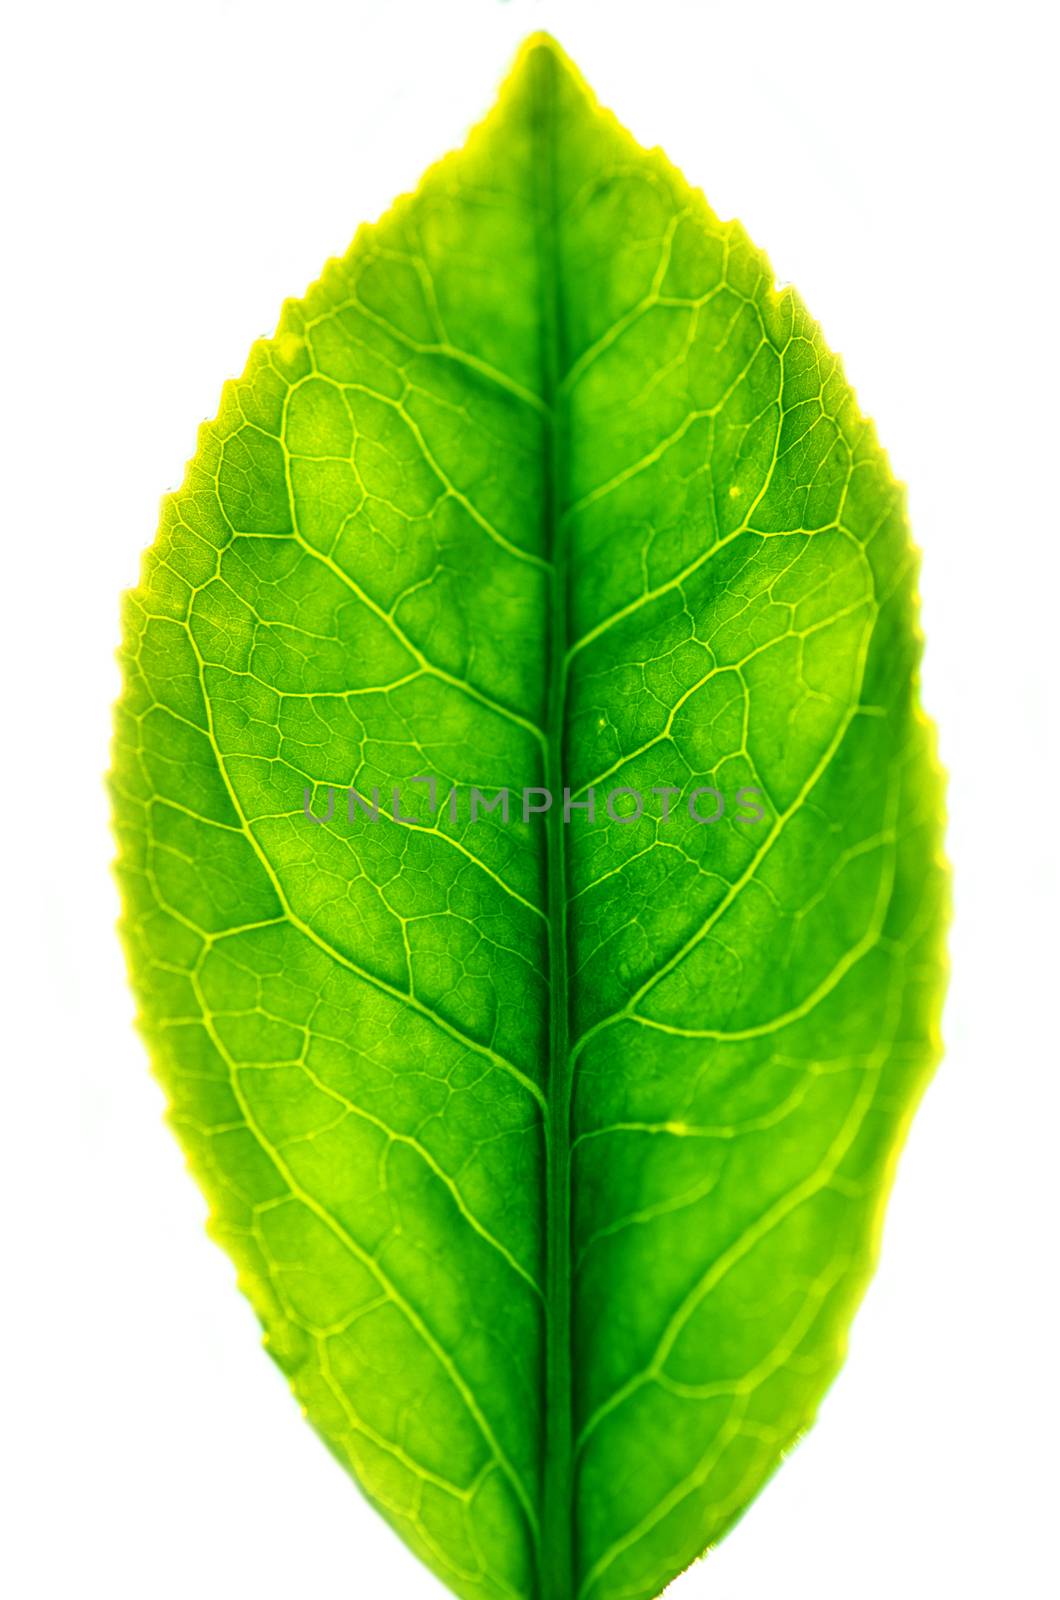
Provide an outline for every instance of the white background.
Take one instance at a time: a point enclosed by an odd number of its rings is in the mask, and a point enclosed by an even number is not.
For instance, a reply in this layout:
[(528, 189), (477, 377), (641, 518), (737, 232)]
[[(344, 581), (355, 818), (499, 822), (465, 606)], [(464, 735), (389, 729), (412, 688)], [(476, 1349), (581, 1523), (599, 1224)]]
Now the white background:
[(642, 142), (662, 144), (726, 217), (737, 213), (822, 320), (905, 480), (924, 561), (925, 693), (951, 777), (949, 850), (958, 871), (946, 1059), (913, 1128), (889, 1214), (882, 1263), (853, 1335), (850, 1359), (813, 1432), (722, 1548), (674, 1587), (681, 1600), (875, 1600), (1053, 1595), (1059, 1572), (1055, 1542), (1057, 1019), (1058, 336), (1053, 43), (1039, 6), (787, 0), (592, 5), (489, 0), (69, 2), (20, 6), (5, 35), (3, 317), (3, 692), (5, 932), (3, 1038), (3, 1444), (10, 1470), (1, 1558), (11, 1600), (266, 1600), (441, 1596), (301, 1422), (221, 1255), (201, 1236), (202, 1205), (168, 1133), (137, 1037), (112, 925), (117, 913), (103, 790), (119, 591), (134, 582), (162, 490), (177, 484), (200, 421), (281, 304), (484, 112), (522, 35), (548, 25)]

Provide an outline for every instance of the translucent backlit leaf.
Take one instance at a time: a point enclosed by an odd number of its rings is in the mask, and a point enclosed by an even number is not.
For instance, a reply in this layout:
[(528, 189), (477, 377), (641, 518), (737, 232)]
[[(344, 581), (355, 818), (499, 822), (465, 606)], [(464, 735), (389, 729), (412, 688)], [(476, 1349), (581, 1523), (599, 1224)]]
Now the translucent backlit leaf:
[(461, 1597), (647, 1600), (726, 1531), (814, 1417), (868, 1276), (895, 1151), (936, 1054), (946, 890), (940, 859), (940, 779), (917, 697), (916, 563), (899, 490), (834, 356), (737, 223), (720, 223), (659, 152), (644, 152), (600, 108), (554, 44), (531, 40), (488, 121), (322, 275), (228, 386), (128, 600), (113, 788), (130, 966), (152, 1057), (223, 1244), (310, 1421), (413, 1550)]

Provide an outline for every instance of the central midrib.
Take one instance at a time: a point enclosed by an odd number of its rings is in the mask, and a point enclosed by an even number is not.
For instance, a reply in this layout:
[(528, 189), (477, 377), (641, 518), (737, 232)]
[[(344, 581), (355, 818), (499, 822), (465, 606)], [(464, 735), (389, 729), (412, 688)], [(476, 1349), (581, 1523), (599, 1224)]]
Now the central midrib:
[(558, 407), (562, 348), (561, 274), (556, 197), (556, 62), (551, 50), (541, 46), (532, 80), (533, 157), (536, 176), (540, 235), (539, 276), (541, 299), (542, 396), (547, 408), (543, 495), (544, 545), (552, 561), (549, 609), (545, 782), (553, 800), (546, 817), (550, 1029), (547, 1089), (546, 1274), (546, 1392), (539, 1600), (574, 1600), (570, 1189), (570, 1064), (565, 833), (562, 819), (567, 631), (568, 552), (562, 511), (563, 427)]

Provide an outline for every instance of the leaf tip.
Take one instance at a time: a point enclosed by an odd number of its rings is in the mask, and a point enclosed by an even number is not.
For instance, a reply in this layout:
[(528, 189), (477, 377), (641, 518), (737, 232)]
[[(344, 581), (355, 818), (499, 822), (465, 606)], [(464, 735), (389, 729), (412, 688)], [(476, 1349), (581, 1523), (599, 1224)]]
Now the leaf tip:
[(516, 56), (511, 72), (511, 78), (516, 81), (524, 76), (547, 73), (554, 77), (566, 76), (583, 85), (582, 75), (573, 60), (553, 35), (543, 30), (536, 30), (523, 41)]

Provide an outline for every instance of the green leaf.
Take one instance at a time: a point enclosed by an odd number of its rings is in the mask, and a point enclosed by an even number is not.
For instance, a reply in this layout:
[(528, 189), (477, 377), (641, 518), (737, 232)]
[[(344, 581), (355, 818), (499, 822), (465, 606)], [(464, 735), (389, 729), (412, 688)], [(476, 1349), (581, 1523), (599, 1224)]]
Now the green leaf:
[[(916, 564), (899, 490), (834, 356), (737, 223), (721, 224), (659, 153), (641, 150), (597, 104), (553, 43), (530, 40), (491, 118), (323, 275), (226, 390), (125, 607), (124, 681), (112, 778), (129, 958), (149, 1049), (223, 1245), (308, 1418), (412, 1549), (460, 1596), (650, 1598), (731, 1526), (814, 1416), (867, 1279), (896, 1150), (936, 1054), (947, 880), (940, 862), (940, 779), (917, 694)], [(469, 817), (474, 788), (513, 790), (513, 813)], [(554, 792), (551, 811), (521, 816), (524, 787)], [(348, 809), (350, 786), (382, 814)]]

